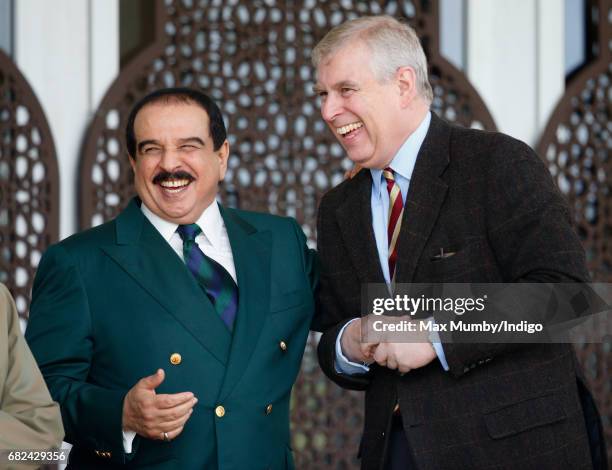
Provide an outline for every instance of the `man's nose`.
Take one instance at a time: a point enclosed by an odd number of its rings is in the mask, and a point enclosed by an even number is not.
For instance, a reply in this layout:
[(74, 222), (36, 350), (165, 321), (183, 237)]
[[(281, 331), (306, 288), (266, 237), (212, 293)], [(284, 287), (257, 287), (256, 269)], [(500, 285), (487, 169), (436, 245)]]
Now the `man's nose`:
[(181, 166), (180, 165), (180, 155), (178, 149), (165, 149), (162, 154), (159, 164), (160, 167), (166, 171), (170, 172)]
[(328, 122), (332, 122), (340, 113), (342, 108), (339, 100), (330, 94), (325, 99), (322, 103), (321, 108), (321, 114), (323, 119)]

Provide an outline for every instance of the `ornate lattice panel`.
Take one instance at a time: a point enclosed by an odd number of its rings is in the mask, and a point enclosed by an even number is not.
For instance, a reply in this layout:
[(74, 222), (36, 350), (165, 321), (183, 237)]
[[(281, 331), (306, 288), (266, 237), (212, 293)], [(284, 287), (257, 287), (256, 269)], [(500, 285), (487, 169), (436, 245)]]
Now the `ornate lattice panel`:
[[(588, 266), (594, 280), (601, 282), (612, 282), (612, 60), (612, 0), (592, 0), (588, 2), (587, 29), (590, 35), (587, 56), (595, 58), (587, 63), (580, 72), (574, 75), (547, 126), (538, 147), (538, 152), (545, 160), (560, 189), (567, 198), (571, 206), (576, 227), (586, 251)], [(602, 344), (584, 344), (577, 348), (578, 355), (603, 417), (608, 447), (608, 455), (612, 461), (612, 386), (610, 372), (612, 368), (611, 340)]]
[(26, 318), (34, 275), (40, 258), (47, 246), (58, 239), (59, 181), (55, 149), (49, 128), (42, 109), (29, 85), (10, 58), (0, 50), (0, 250), (0, 282), (5, 283), (14, 297), (20, 316)]
[[(400, 1), (306, 0), (302, 1), (158, 0), (156, 4), (156, 41), (125, 68), (106, 95), (87, 134), (82, 155), (79, 222), (83, 228), (103, 222), (117, 215), (133, 192), (130, 167), (124, 150), (123, 131), (130, 108), (140, 97), (156, 88), (179, 85), (200, 88), (218, 101), (228, 124), (231, 149), (228, 174), (222, 192), (224, 203), (231, 206), (294, 216), (300, 221), (309, 239), (313, 242), (317, 206), (321, 196), (342, 180), (344, 172), (352, 165), (320, 117), (312, 87), (315, 79), (310, 60), (311, 50), (329, 29), (347, 19), (363, 15), (384, 13), (406, 18), (423, 39), (430, 62), (431, 79), (435, 96), (433, 109), (448, 120), (493, 130), (494, 122), (479, 97), (463, 75), (440, 56), (438, 49), (438, 3), (432, 0)], [(362, 395), (343, 391), (323, 377), (316, 362), (316, 339), (313, 335), (309, 342), (292, 404), (293, 442), (298, 468), (354, 468), (361, 429)]]

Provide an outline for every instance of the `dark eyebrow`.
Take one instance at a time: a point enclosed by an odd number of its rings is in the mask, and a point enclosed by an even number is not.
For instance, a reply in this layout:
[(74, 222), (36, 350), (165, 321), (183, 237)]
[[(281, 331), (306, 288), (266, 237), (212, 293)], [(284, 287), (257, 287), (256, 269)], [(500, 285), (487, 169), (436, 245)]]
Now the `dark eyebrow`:
[(141, 152), (143, 148), (147, 145), (159, 145), (159, 142), (155, 140), (153, 140), (149, 139), (151, 140), (146, 140), (139, 142), (137, 148), (138, 152)]
[(203, 140), (198, 137), (189, 137), (187, 138), (183, 138), (178, 140), (179, 144), (194, 143), (196, 143), (202, 146), (205, 146), (205, 144)]
[(319, 94), (325, 91), (319, 84), (314, 84), (312, 88), (313, 93), (318, 94)]
[[(190, 137), (184, 138), (178, 140), (179, 144), (182, 145), (188, 143), (196, 143), (202, 146), (206, 146), (205, 145), (204, 141), (198, 137)], [(139, 142), (137, 148), (138, 152), (141, 152), (144, 147), (148, 145), (155, 145), (162, 146), (159, 142), (153, 139), (150, 139)]]

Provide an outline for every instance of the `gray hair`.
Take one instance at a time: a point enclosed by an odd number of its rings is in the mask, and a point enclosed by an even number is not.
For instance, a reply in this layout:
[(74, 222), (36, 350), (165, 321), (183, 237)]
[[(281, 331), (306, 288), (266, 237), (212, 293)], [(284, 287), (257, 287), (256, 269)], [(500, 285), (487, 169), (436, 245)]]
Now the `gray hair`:
[(322, 60), (335, 53), (350, 41), (356, 39), (361, 40), (372, 50), (372, 71), (380, 82), (391, 79), (400, 67), (409, 66), (415, 70), (417, 89), (422, 97), (431, 103), (433, 99), (433, 91), (428, 79), (427, 60), (423, 49), (414, 29), (392, 17), (385, 16), (367, 16), (347, 21), (333, 28), (324, 37), (314, 48), (312, 54), (313, 66), (318, 67)]

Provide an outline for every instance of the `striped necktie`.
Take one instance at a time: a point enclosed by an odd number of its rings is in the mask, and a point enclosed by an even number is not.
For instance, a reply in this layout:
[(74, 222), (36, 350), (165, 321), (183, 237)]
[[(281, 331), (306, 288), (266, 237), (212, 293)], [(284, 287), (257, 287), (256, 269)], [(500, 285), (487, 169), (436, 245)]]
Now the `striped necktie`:
[(238, 307), (238, 287), (229, 273), (218, 263), (203, 253), (194, 239), (203, 231), (196, 223), (187, 225), (179, 225), (177, 230), (183, 241), (183, 250), (184, 260), (188, 268), (205, 291), (216, 311), (231, 332), (232, 331)]
[(400, 187), (395, 180), (394, 172), (389, 166), (383, 170), (383, 175), (386, 181), (389, 195), (389, 208), (387, 232), (388, 233), (389, 271), (390, 280), (393, 281), (395, 274), (395, 269), (397, 257), (397, 245), (404, 208)]

